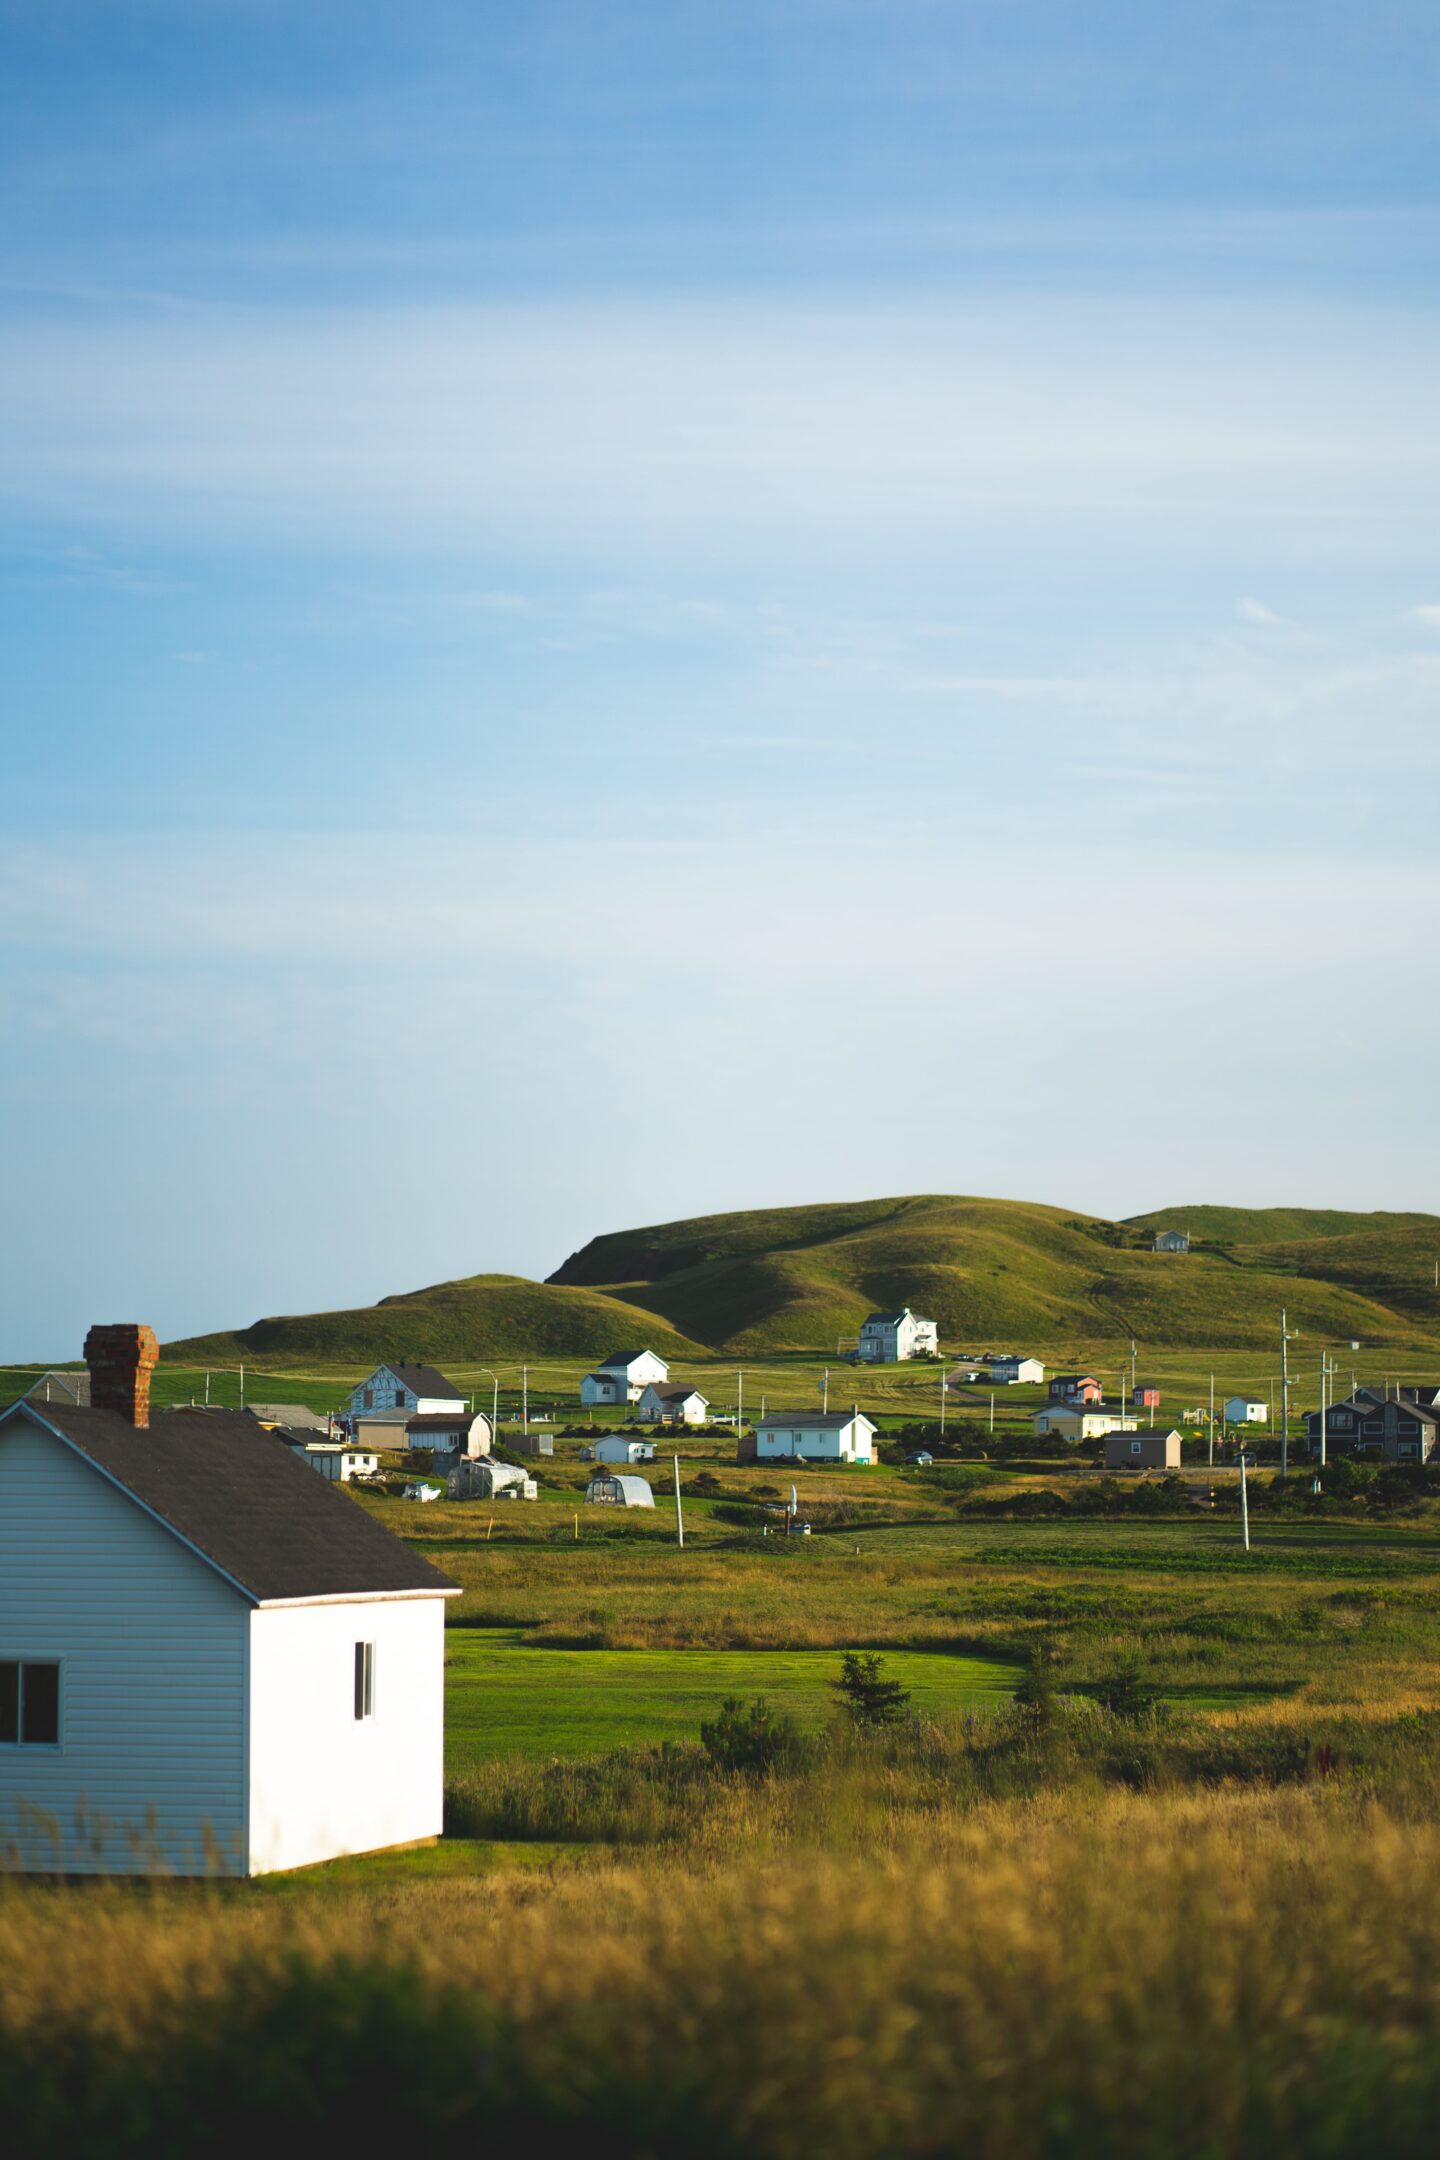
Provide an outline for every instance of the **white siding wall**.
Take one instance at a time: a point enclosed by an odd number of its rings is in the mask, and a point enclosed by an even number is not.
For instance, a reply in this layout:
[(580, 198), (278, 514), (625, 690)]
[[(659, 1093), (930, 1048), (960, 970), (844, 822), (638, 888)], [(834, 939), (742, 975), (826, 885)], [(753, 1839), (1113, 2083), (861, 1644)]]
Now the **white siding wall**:
[[(444, 1599), (428, 1597), (253, 1610), (250, 1621), (250, 1867), (253, 1874), (294, 1867), (349, 1852), (363, 1852), (440, 1834), (443, 1780)], [(354, 1645), (361, 1640), (375, 1643), (375, 1715), (359, 1721), (354, 1717)]]
[[(60, 1749), (0, 1746), (0, 1846), (12, 1847), (27, 1809), (53, 1819), (65, 1870), (75, 1872), (147, 1872), (160, 1865), (185, 1872), (205, 1872), (207, 1836), (234, 1869), (239, 1863), (244, 1809), (244, 1665), (248, 1607), (240, 1594), (61, 1442), (18, 1419), (0, 1432), (0, 1657), (62, 1658)], [(29, 1834), (7, 1858), (13, 1865), (55, 1867), (54, 1848)], [(76, 1832), (76, 1807), (82, 1799), (90, 1817), (109, 1827), (96, 1846)], [(136, 1851), (126, 1831), (144, 1840), (147, 1851)]]

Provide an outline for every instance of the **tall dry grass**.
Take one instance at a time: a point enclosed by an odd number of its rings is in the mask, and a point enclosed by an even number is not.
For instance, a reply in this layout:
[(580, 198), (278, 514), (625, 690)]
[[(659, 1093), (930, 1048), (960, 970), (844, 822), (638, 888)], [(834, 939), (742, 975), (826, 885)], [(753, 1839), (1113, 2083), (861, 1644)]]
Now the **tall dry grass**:
[[(475, 2139), (583, 2134), (588, 2152), (873, 2160), (897, 2154), (1166, 2160), (1431, 2154), (1440, 2089), (1440, 1833), (1323, 1785), (1179, 1795), (1064, 1793), (936, 1816), (923, 1838), (857, 1837), (852, 1848), (763, 1863), (734, 1857), (601, 1865), (544, 1881), (482, 1878), (283, 1903), (254, 1895), (22, 1890), (0, 1898), (0, 2100), (10, 2153), (191, 2154), (246, 2136), (281, 2144), (422, 2135), (440, 2152), (473, 2150)], [(768, 1794), (756, 1786), (748, 1802), (758, 1825)]]

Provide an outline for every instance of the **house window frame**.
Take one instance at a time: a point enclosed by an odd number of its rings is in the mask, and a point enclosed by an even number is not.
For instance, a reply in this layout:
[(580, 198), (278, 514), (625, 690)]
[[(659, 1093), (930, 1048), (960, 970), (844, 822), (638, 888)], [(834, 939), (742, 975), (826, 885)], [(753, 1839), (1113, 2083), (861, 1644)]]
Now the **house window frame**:
[(373, 1640), (355, 1640), (353, 1667), (353, 1707), (354, 1721), (358, 1723), (372, 1720), (375, 1714), (375, 1644)]
[[(0, 1655), (0, 1664), (17, 1666), (16, 1736), (13, 1740), (0, 1740), (0, 1754), (21, 1751), (56, 1754), (63, 1752), (64, 1744), (66, 1684), (65, 1677), (65, 1657), (57, 1655), (18, 1652), (13, 1655)], [(55, 1669), (56, 1678), (55, 1740), (33, 1740), (24, 1737), (24, 1671), (27, 1666), (42, 1666)]]

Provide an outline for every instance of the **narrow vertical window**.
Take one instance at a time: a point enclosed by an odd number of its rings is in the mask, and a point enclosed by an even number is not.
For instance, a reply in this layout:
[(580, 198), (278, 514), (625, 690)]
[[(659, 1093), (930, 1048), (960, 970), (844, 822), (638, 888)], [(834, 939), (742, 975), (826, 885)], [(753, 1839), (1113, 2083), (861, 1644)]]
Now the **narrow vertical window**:
[(60, 1669), (58, 1661), (5, 1661), (0, 1661), (0, 1743), (55, 1747), (60, 1743)]
[(369, 1642), (357, 1642), (355, 1646), (354, 1665), (354, 1715), (357, 1721), (371, 1717), (374, 1709), (374, 1644)]

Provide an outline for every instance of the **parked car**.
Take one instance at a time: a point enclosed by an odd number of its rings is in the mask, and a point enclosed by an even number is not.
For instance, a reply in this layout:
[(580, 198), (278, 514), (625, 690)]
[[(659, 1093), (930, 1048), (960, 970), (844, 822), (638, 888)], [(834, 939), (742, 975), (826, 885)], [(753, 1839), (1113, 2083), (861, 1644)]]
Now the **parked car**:
[(905, 1458), (907, 1465), (920, 1466), (932, 1466), (934, 1458), (930, 1452), (922, 1450), (909, 1453)]

